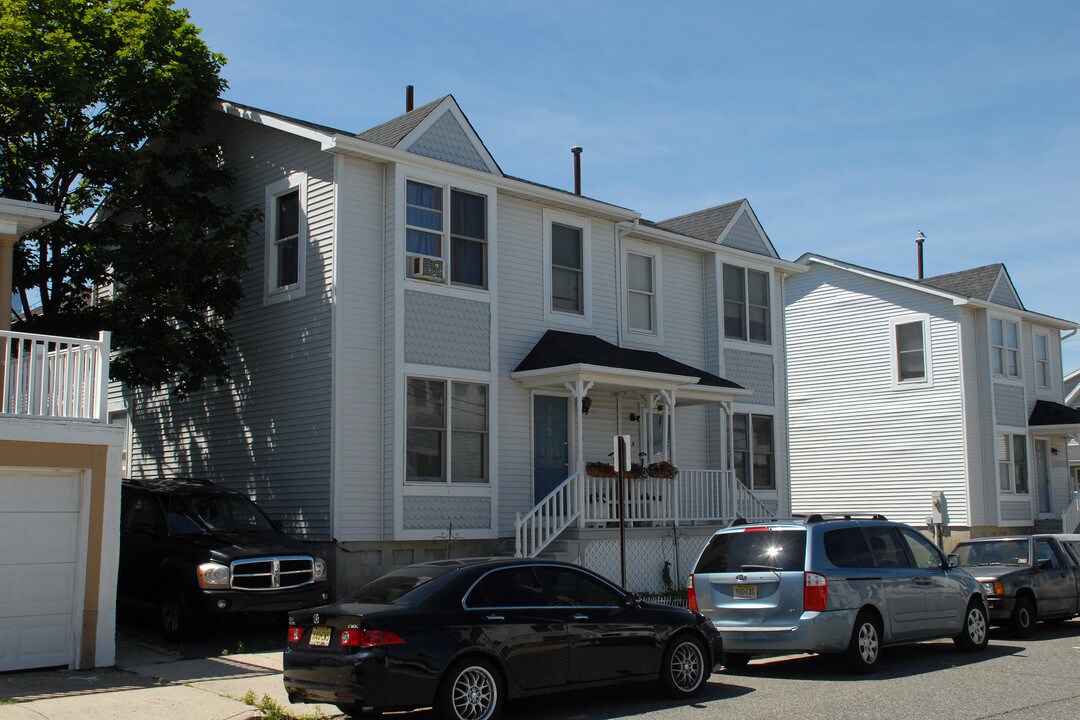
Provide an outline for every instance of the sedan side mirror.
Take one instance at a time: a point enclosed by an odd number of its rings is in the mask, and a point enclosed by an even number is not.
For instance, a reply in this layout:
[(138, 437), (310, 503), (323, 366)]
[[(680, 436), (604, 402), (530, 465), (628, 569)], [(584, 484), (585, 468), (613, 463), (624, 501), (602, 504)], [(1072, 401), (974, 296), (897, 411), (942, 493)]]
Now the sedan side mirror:
[(953, 553), (948, 555), (947, 560), (947, 568), (956, 568), (960, 566), (960, 559), (958, 554)]

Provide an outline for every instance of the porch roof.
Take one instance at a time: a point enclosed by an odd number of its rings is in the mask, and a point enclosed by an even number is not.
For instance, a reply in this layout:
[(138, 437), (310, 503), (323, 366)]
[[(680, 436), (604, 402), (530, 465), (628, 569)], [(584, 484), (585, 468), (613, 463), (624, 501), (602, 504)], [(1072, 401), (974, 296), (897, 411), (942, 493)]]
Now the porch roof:
[(678, 390), (680, 400), (696, 399), (714, 402), (738, 396), (750, 395), (750, 391), (729, 380), (680, 362), (656, 352), (619, 347), (592, 335), (552, 330), (548, 330), (512, 372), (511, 377), (529, 387), (556, 386), (579, 379), (616, 390), (635, 389)]
[(1056, 402), (1041, 400), (1037, 400), (1028, 421), (1029, 427), (1037, 427), (1041, 430), (1058, 430), (1065, 434), (1074, 434), (1080, 432), (1080, 410)]

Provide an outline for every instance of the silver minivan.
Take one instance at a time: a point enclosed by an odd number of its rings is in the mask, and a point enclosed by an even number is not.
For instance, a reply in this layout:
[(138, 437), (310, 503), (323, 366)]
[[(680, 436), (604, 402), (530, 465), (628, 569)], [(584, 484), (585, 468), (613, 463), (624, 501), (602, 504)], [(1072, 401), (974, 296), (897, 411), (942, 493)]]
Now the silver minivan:
[(755, 655), (807, 652), (841, 654), (853, 671), (868, 672), (878, 664), (882, 647), (950, 636), (961, 651), (982, 651), (988, 642), (987, 608), (982, 585), (948, 559), (931, 541), (913, 528), (880, 516), (818, 515), (754, 524), (734, 524), (714, 534), (699, 556), (689, 584), (690, 606), (711, 621), (723, 638), (725, 667), (743, 666)]

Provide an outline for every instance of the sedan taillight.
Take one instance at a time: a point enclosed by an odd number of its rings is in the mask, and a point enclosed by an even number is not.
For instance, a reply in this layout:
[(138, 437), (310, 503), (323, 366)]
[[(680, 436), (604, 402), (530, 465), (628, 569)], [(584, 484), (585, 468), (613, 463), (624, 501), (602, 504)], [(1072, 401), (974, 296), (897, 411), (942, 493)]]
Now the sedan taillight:
[(405, 644), (404, 640), (394, 632), (374, 630), (363, 630), (351, 628), (340, 631), (340, 645), (347, 647), (373, 647)]
[(806, 572), (804, 575), (804, 611), (814, 611), (819, 612), (824, 611), (827, 602), (828, 590), (827, 577), (816, 573)]
[(296, 643), (302, 640), (304, 631), (302, 627), (294, 627), (292, 626), (287, 628), (287, 639), (288, 643)]

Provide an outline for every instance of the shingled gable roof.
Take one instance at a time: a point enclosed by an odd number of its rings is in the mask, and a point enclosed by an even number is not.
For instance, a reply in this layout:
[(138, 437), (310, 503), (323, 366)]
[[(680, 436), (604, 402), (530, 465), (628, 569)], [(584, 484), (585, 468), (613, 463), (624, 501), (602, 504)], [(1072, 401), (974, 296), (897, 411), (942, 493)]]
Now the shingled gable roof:
[(715, 242), (727, 227), (746, 199), (742, 199), (737, 201), (690, 213), (661, 221), (647, 223), (658, 228), (704, 241)]
[(741, 385), (677, 361), (656, 352), (617, 347), (595, 336), (563, 331), (548, 330), (515, 369), (514, 373), (579, 365), (613, 368), (641, 372), (698, 378), (698, 385), (743, 390)]
[(356, 135), (357, 138), (387, 147), (395, 147), (411, 132), (437, 107), (450, 95), (447, 95), (374, 127)]
[[(991, 294), (998, 279), (1003, 272), (1008, 279), (1008, 273), (1003, 264), (995, 263), (976, 268), (943, 275), (935, 276), (918, 281), (926, 285), (967, 297), (985, 301), (990, 301)], [(1025, 309), (1021, 301), (1019, 309)], [(1011, 277), (1009, 281), (1011, 287)]]

